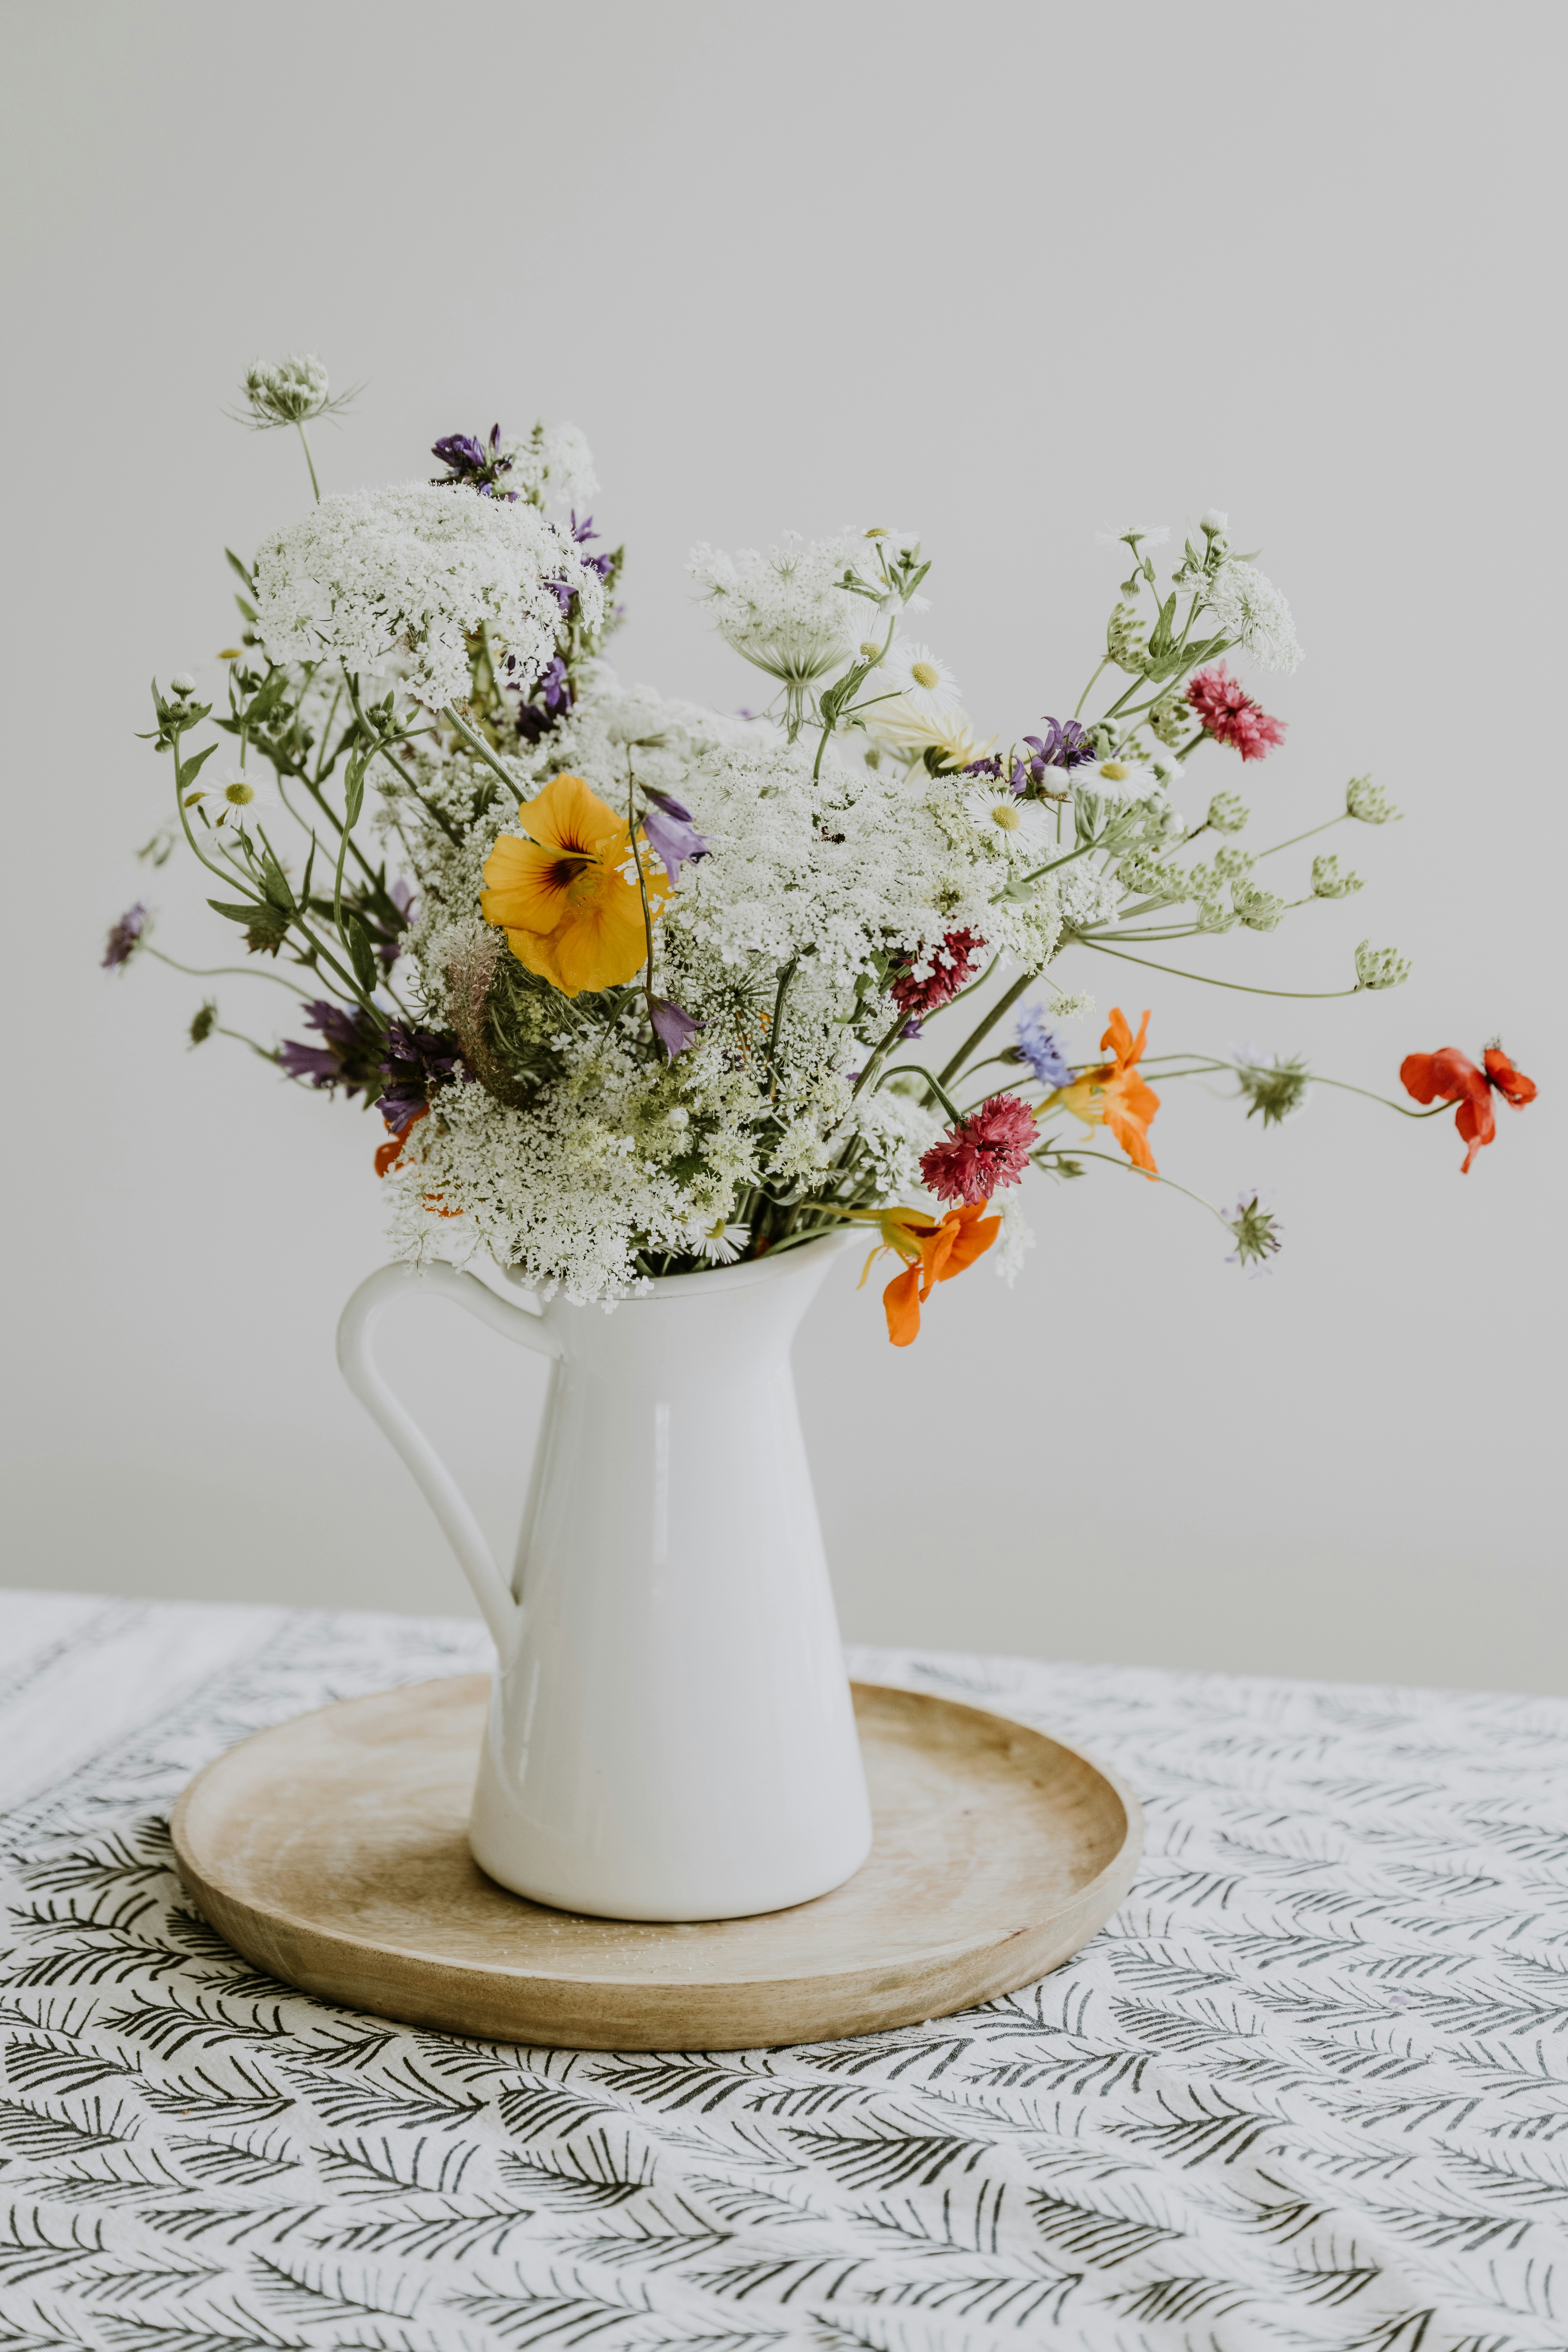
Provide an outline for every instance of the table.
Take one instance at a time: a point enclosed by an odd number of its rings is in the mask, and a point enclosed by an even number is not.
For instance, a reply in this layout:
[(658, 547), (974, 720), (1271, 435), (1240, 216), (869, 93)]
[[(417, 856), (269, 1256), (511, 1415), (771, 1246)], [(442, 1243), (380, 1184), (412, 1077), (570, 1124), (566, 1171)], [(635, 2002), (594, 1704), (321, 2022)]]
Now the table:
[(0, 2346), (198, 2352), (257, 2346), (419, 2352), (591, 2347), (594, 2352), (762, 2352), (762, 2347), (963, 2352), (1039, 2343), (1110, 2352), (1290, 2346), (1303, 2352), (1542, 2352), (1568, 2344), (1568, 1702), (883, 1651), (852, 1653), (858, 1675), (936, 1690), (1037, 1723), (1121, 1767), (1148, 1806), (1149, 1851), (1130, 1901), (1077, 1959), (1041, 1983), (960, 2017), (866, 2040), (762, 2053), (581, 2053), (454, 2041), (331, 2008), (252, 1971), (190, 1912), (171, 1868), (164, 1819), (177, 1790), (200, 1763), (250, 1730), (334, 1698), (486, 1663), (483, 1632), (468, 1622), (0, 1594), (0, 1839), (7, 1922), (0, 1967)]

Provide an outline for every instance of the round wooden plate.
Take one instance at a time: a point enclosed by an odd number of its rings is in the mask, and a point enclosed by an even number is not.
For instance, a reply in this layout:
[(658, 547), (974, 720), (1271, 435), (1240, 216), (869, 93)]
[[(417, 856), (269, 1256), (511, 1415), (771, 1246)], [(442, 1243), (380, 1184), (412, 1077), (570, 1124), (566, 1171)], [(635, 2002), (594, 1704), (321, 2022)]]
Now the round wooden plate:
[(551, 1910), (508, 1892), (481, 1874), (470, 1856), (465, 1830), (489, 1696), (486, 1676), (436, 1680), (330, 1706), (247, 1738), (205, 1768), (181, 1795), (171, 1826), (182, 1878), (205, 1918), (250, 1961), (308, 1992), (398, 2021), (523, 2044), (648, 2050), (763, 2048), (862, 2033), (947, 2014), (1032, 1981), (1075, 1952), (1111, 1915), (1129, 1887), (1142, 1846), (1139, 1803), (1110, 1774), (1042, 1734), (984, 1710), (891, 1686), (856, 1685), (854, 1697), (877, 1827), (871, 1857), (848, 1883), (813, 1902), (761, 1916), (692, 1925), (625, 1923)]

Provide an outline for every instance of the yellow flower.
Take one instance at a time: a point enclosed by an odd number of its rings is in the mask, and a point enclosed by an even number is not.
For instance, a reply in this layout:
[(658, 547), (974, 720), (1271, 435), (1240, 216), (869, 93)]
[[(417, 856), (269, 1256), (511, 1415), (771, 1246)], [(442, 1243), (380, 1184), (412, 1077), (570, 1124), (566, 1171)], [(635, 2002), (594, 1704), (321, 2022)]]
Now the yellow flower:
[[(618, 985), (634, 977), (647, 958), (647, 940), (641, 895), (621, 870), (632, 861), (632, 840), (626, 824), (578, 777), (562, 773), (518, 813), (531, 837), (501, 836), (485, 863), (480, 908), (486, 920), (505, 929), (513, 956), (568, 996)], [(658, 915), (671, 885), (641, 843), (649, 915)]]

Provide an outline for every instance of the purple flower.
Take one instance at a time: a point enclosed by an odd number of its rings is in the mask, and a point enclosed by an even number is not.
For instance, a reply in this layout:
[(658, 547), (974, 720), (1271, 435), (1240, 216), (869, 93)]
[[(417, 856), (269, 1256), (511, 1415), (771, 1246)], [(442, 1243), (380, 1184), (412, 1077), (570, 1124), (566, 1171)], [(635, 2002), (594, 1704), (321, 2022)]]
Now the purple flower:
[(960, 772), (966, 776), (999, 779), (1002, 772), (1002, 763), (999, 756), (992, 755), (968, 764)]
[(531, 744), (538, 742), (573, 706), (573, 697), (565, 662), (557, 655), (540, 676), (534, 690), (542, 699), (525, 702), (520, 707), (517, 721), (518, 735)]
[[(570, 523), (573, 538), (581, 545), (601, 537), (594, 528), (592, 516), (585, 517), (580, 525), (574, 509), (571, 514)], [(594, 569), (602, 580), (607, 579), (614, 569), (614, 559), (607, 555), (584, 557), (585, 568)]]
[(1046, 1026), (1043, 1007), (1027, 1004), (1019, 1014), (1016, 1034), (1017, 1050), (1041, 1085), (1055, 1088), (1071, 1084), (1075, 1072), (1063, 1055), (1054, 1032)]
[(903, 1024), (898, 1034), (900, 1040), (912, 1040), (920, 1037), (923, 1031), (923, 1022), (917, 1016), (913, 1016)]
[(1034, 755), (1028, 760), (1016, 759), (1009, 783), (1014, 795), (1021, 796), (1033, 784), (1045, 787), (1047, 770), (1069, 770), (1093, 758), (1094, 747), (1085, 730), (1075, 720), (1060, 722), (1047, 717), (1042, 722), (1047, 730), (1045, 737), (1026, 736), (1023, 740)]
[(682, 861), (699, 859), (709, 854), (709, 845), (695, 828), (689, 810), (668, 793), (645, 785), (644, 834), (664, 866), (670, 883), (677, 883)]
[(468, 1077), (456, 1038), (394, 1020), (388, 1026), (379, 1074), (387, 1082), (376, 1106), (390, 1129), (403, 1135), (422, 1111), (428, 1109), (432, 1093), (440, 1086)]
[(690, 1045), (696, 1034), (707, 1025), (697, 1020), (674, 1003), (656, 996), (650, 996), (649, 1003), (652, 1024), (671, 1062)]
[(334, 1091), (341, 1087), (350, 1100), (362, 1090), (368, 1097), (379, 1076), (384, 1045), (381, 1022), (361, 1009), (351, 1010), (321, 999), (305, 1006), (302, 1018), (326, 1040), (321, 1047), (289, 1039), (279, 1045), (277, 1059), (288, 1075), (322, 1090)]
[(387, 895), (402, 919), (394, 929), (387, 925), (390, 934), (380, 942), (376, 950), (384, 972), (390, 972), (402, 952), (401, 931), (406, 929), (412, 919), (415, 894), (411, 885), (401, 877), (391, 883)]
[(109, 932), (101, 964), (103, 969), (122, 969), (130, 961), (142, 942), (148, 910), (138, 901), (125, 912)]
[(432, 453), (448, 468), (447, 475), (437, 478), (437, 486), (468, 485), (483, 495), (516, 502), (517, 493), (505, 488), (502, 478), (510, 471), (511, 458), (501, 457), (499, 424), (493, 425), (488, 446), (473, 436), (462, 434), (444, 436), (432, 445)]

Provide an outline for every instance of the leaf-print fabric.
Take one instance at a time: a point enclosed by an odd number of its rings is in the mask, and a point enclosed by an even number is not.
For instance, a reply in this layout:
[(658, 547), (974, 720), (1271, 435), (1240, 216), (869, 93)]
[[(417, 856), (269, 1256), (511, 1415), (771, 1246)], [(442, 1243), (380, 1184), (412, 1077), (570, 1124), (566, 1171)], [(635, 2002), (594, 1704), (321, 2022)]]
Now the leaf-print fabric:
[(170, 1865), (165, 1816), (189, 1773), (236, 1738), (334, 1698), (487, 1663), (483, 1633), (468, 1622), (0, 1594), (0, 1843), (7, 1875), (0, 2000), (0, 2347), (109, 2347), (109, 2352), (493, 2352), (564, 2346), (614, 2352), (854, 2347), (879, 2352), (978, 2352), (1037, 2343), (1092, 2352), (1555, 2352), (1568, 2343), (1568, 1702), (860, 1651), (855, 1671), (998, 1707), (1115, 1762), (1146, 1799), (1149, 1850), (1129, 1902), (1082, 1954), (1041, 1983), (959, 2017), (868, 2039), (754, 2053), (573, 2053), (451, 2040), (329, 2007), (251, 1970), (193, 1915)]

